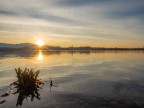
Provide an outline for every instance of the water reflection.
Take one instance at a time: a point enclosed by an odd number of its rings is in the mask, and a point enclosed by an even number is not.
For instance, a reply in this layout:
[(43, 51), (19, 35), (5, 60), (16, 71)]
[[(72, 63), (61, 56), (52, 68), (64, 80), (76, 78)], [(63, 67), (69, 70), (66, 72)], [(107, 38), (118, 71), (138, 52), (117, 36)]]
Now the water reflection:
[(39, 50), (39, 53), (37, 57), (37, 60), (41, 60), (40, 61), (44, 59), (44, 56), (41, 50)]
[(40, 51), (36, 50), (30, 51), (26, 51), (20, 50), (22, 51), (0, 51), (0, 58), (12, 56), (15, 57), (23, 57), (28, 58), (36, 56), (41, 60), (44, 58), (44, 54), (48, 56), (49, 55), (58, 55), (67, 54), (74, 55), (81, 54), (85, 55), (96, 54), (120, 54), (125, 53), (123, 54), (130, 53), (137, 53), (144, 54), (144, 51), (138, 50), (140, 51), (130, 51), (132, 50), (124, 51), (126, 50), (122, 51), (117, 50), (115, 51), (104, 50), (88, 51), (50, 51), (38, 50)]
[(32, 100), (33, 102), (35, 97), (36, 99), (40, 100), (40, 95), (38, 91), (38, 89), (34, 90), (22, 90), (16, 93), (18, 93), (19, 94), (17, 100), (16, 106), (20, 106), (18, 105), (22, 106), (23, 102), (23, 100), (28, 98), (29, 96), (31, 98), (31, 102)]
[[(115, 108), (128, 108), (126, 107), (135, 108), (129, 105), (136, 103), (140, 105), (136, 107), (142, 107), (144, 98), (143, 89), (144, 91), (144, 85), (143, 81), (144, 77), (143, 73), (144, 71), (144, 53), (141, 51), (119, 51), (121, 52), (115, 51), (110, 51), (80, 52), (66, 52), (54, 51), (56, 52), (48, 51), (36, 51), (34, 52), (18, 52), (10, 53), (0, 52), (0, 59), (0, 86), (3, 90), (4, 85), (12, 81), (15, 77), (13, 70), (13, 68), (18, 66), (23, 67), (29, 66), (30, 67), (36, 67), (42, 71), (41, 75), (41, 79), (47, 82), (47, 86), (43, 90), (42, 92), (40, 91), (42, 99), (40, 101), (36, 101), (35, 97), (31, 99), (33, 94), (29, 91), (24, 91), (20, 93), (17, 93), (17, 98), (12, 98), (8, 98), (8, 104), (4, 103), (2, 107), (5, 108), (14, 108), (15, 103), (14, 104), (9, 104), (15, 102), (15, 99), (17, 100), (17, 105), (24, 105), (21, 107), (31, 108), (32, 106), (36, 108), (41, 107), (56, 107), (63, 108), (67, 106), (75, 106), (87, 108), (90, 107), (103, 107), (107, 108), (114, 107), (115, 104)], [(28, 104), (22, 101), (25, 100), (26, 102), (26, 97), (37, 102), (29, 102)], [(55, 82), (60, 85), (56, 88), (53, 86)], [(51, 94), (47, 93), (51, 90)], [(3, 56), (6, 59), (1, 59)], [(5, 102), (5, 99), (0, 102)]]
[(53, 84), (53, 82), (51, 78), (50, 79), (50, 93), (52, 91), (51, 88), (54, 87), (59, 87), (57, 85)]

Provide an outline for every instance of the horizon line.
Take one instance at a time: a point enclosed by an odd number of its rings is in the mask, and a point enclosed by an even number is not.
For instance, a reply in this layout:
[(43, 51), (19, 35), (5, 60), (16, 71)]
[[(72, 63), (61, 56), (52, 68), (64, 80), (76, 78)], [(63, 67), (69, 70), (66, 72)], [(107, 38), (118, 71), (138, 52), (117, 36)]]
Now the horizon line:
[[(56, 45), (50, 45), (47, 44), (43, 45), (43, 47), (46, 46), (58, 47), (65, 48), (70, 48), (74, 47), (72, 48), (84, 47), (97, 48), (115, 48), (119, 49), (120, 48), (125, 49), (123, 48), (129, 49), (140, 48), (144, 48), (144, 46), (138, 47), (116, 47), (118, 46), (111, 47), (97, 46), (91, 46), (87, 45), (75, 46), (73, 44), (68, 46), (62, 47), (64, 46)], [(26, 43), (8, 43), (0, 42), (0, 44), (9, 44), (13, 45), (26, 44), (32, 44), (30, 45), (39, 46), (37, 44), (25, 42)]]

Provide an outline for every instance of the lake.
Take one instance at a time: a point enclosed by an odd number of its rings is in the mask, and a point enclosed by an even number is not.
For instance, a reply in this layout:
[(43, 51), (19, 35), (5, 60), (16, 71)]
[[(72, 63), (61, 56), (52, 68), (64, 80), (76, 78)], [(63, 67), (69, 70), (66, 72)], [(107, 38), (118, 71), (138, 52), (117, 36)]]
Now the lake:
[[(25, 67), (29, 68), (33, 68), (36, 70), (40, 70), (40, 74), (39, 78), (46, 83), (45, 84), (39, 92), (41, 99), (35, 99), (31, 102), (30, 98), (24, 99), (23, 104), (20, 108), (82, 108), (144, 108), (144, 51), (92, 51), (94, 52), (85, 51), (81, 52), (77, 51), (71, 52), (73, 51), (57, 51), (53, 52), (41, 51), (28, 52), (18, 51), (1, 51), (0, 54), (0, 95), (6, 92), (9, 88), (9, 84), (16, 80), (16, 74), (14, 69), (20, 67), (24, 69)], [(0, 108), (15, 108), (18, 96), (18, 94), (14, 95), (15, 94), (11, 94), (7, 97), (0, 97), (0, 100), (5, 99), (6, 103), (0, 104)], [(49, 87), (50, 77), (53, 82), (57, 87)]]

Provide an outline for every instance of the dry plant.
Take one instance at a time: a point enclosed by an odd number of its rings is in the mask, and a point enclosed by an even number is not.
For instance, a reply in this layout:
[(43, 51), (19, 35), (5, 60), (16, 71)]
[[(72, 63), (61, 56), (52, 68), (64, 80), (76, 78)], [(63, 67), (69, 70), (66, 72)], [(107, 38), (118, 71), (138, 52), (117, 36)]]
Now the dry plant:
[(43, 83), (39, 78), (38, 80), (38, 76), (40, 72), (39, 70), (35, 71), (33, 70), (35, 69), (30, 69), (26, 68), (23, 70), (20, 68), (16, 68), (18, 69), (15, 69), (17, 77), (17, 81), (16, 81), (11, 84), (10, 83), (10, 87), (14, 86), (12, 87), (16, 88), (16, 92), (12, 94), (16, 94), (19, 93), (19, 96), (18, 97), (16, 106), (20, 105), (21, 106), (23, 101), (26, 97), (27, 100), (27, 97), (31, 97), (31, 101), (35, 100), (34, 99), (34, 97), (38, 99), (40, 99), (40, 94), (38, 92), (41, 84), (43, 84)]

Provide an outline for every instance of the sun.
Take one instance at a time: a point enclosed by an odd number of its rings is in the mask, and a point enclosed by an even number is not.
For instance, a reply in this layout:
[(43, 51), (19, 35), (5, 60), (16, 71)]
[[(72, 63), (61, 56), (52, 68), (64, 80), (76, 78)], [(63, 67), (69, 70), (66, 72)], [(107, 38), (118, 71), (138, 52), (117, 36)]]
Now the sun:
[(44, 45), (44, 42), (41, 40), (39, 40), (36, 42), (39, 47), (40, 45), (40, 47)]

